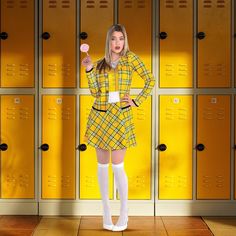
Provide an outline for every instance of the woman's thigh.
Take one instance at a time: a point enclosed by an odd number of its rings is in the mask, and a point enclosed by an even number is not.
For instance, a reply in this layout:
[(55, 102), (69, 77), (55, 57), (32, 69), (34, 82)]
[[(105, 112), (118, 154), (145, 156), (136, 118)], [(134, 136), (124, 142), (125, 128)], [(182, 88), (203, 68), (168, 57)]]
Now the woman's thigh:
[(110, 156), (110, 152), (109, 150), (99, 149), (101, 148), (96, 148), (97, 160), (98, 162), (102, 164), (106, 164), (109, 163)]
[(111, 153), (112, 163), (114, 164), (118, 164), (123, 162), (124, 160), (125, 155), (126, 151), (126, 147), (125, 149), (116, 150), (112, 150)]

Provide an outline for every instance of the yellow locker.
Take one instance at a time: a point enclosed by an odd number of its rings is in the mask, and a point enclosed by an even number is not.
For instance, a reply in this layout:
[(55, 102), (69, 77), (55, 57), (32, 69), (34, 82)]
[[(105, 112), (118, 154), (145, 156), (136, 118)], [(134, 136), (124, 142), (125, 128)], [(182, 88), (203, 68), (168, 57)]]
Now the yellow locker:
[[(90, 46), (89, 54), (94, 62), (104, 57), (105, 53), (105, 46), (106, 34), (108, 29), (114, 22), (114, 1), (102, 1), (96, 0), (92, 1), (82, 0), (80, 2), (80, 44), (84, 43), (88, 43)], [(80, 87), (88, 87), (87, 79), (84, 72), (85, 68), (81, 65), (80, 76)], [(82, 59), (87, 55), (84, 53), (80, 53), (80, 59)]]
[(1, 152), (1, 172), (1, 198), (15, 199), (16, 198), (34, 198), (34, 181), (35, 177), (34, 166), (35, 162), (34, 147), (34, 95), (2, 95), (1, 98)]
[(193, 73), (193, 0), (183, 1), (172, 1), (160, 0), (160, 32), (159, 36), (160, 40), (160, 87), (192, 87), (193, 83), (192, 79)]
[[(118, 22), (124, 25), (126, 29), (128, 35), (128, 39), (130, 50), (137, 54), (143, 61), (149, 70), (153, 69), (152, 68), (152, 10), (152, 0), (131, 1), (123, 0), (119, 0), (118, 3)], [(132, 87), (143, 87), (143, 81), (138, 78), (138, 74), (134, 71)]]
[(59, 88), (76, 87), (76, 20), (76, 0), (64, 1), (53, 1), (43, 0), (43, 31), (42, 35), (43, 49), (42, 53), (43, 72), (43, 87), (53, 87)]
[(76, 114), (75, 116), (76, 99), (74, 95), (42, 95), (42, 147), (41, 145), (42, 153), (42, 198), (47, 199), (75, 199), (75, 168), (76, 164), (75, 155), (75, 124)]
[[(84, 136), (86, 128), (87, 121), (89, 113), (93, 104), (94, 98), (90, 95), (81, 95), (80, 98), (80, 144), (85, 144), (88, 148), (84, 151), (80, 151), (80, 199), (96, 199), (100, 198), (100, 193), (97, 176), (97, 160), (95, 148), (91, 146), (87, 145), (87, 144), (84, 140)], [(112, 172), (111, 165), (109, 165), (109, 194), (110, 198), (113, 198), (113, 177)]]
[(159, 143), (158, 147), (159, 153), (159, 199), (192, 199), (192, 95), (160, 95), (159, 134)]
[[(127, 149), (125, 157), (125, 169), (127, 174), (129, 190), (128, 194), (128, 198), (136, 200), (143, 199), (151, 199), (151, 188), (152, 166), (152, 152), (151, 154), (152, 146), (152, 142), (151, 121), (152, 115), (151, 96), (149, 96), (145, 102), (139, 107), (132, 107), (133, 118), (135, 127), (137, 146), (133, 147)], [(133, 99), (137, 96), (132, 96)]]
[(1, 87), (34, 87), (34, 48), (35, 50), (34, 41), (35, 35), (34, 28), (35, 24), (34, 19), (34, 1), (16, 1), (2, 0), (1, 3), (1, 59), (0, 57), (1, 65)]
[(198, 87), (230, 87), (230, 60), (231, 50), (230, 46), (231, 32), (231, 0), (213, 0), (209, 1), (198, 1), (198, 31), (197, 35), (198, 41)]
[(197, 199), (230, 199), (230, 96), (226, 95), (199, 95), (197, 109), (198, 109), (197, 120), (197, 147), (196, 145), (197, 153)]

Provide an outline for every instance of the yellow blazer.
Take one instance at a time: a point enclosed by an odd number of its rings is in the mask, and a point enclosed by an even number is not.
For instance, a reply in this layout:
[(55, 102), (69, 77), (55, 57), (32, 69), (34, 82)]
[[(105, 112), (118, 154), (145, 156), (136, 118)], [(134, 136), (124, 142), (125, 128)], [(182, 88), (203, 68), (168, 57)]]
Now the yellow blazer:
[[(136, 71), (143, 80), (145, 84), (142, 90), (133, 101), (136, 106), (141, 106), (140, 105), (147, 97), (151, 92), (155, 84), (155, 80), (151, 72), (146, 68), (144, 64), (138, 56), (132, 52), (128, 51), (125, 56), (122, 56), (119, 61), (117, 66), (118, 82), (118, 88), (121, 99), (125, 94), (130, 94), (130, 90), (132, 79), (133, 72)], [(100, 73), (96, 68), (98, 63), (94, 63), (94, 68), (87, 72), (86, 73), (88, 81), (89, 88), (92, 96), (96, 98), (92, 107), (98, 110), (106, 111), (108, 106), (109, 85), (108, 76), (109, 72), (105, 72)], [(126, 102), (120, 102), (120, 108), (127, 106)]]

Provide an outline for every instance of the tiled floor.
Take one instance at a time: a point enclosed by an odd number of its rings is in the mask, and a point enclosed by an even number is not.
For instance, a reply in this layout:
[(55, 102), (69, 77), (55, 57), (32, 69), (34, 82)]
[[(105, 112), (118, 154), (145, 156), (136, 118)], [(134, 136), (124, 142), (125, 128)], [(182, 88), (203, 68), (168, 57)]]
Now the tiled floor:
[[(29, 235), (38, 236), (106, 236), (113, 235), (122, 236), (120, 235), (129, 236), (214, 236), (236, 236), (236, 217), (204, 217), (206, 218), (197, 217), (129, 217), (128, 229), (123, 232), (113, 232), (102, 229), (102, 217), (87, 216), (79, 217), (51, 217), (29, 216), (0, 216), (0, 236), (31, 236)], [(113, 217), (113, 222), (115, 223), (118, 217)]]

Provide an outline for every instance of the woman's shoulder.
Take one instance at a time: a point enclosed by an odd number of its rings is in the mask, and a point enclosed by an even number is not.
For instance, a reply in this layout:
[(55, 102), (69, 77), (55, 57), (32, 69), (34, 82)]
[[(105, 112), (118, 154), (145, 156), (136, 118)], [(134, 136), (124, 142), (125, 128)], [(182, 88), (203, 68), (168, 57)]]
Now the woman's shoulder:
[(128, 51), (126, 54), (127, 57), (130, 62), (131, 60), (131, 62), (135, 60), (139, 59), (139, 56), (133, 52), (132, 51)]

